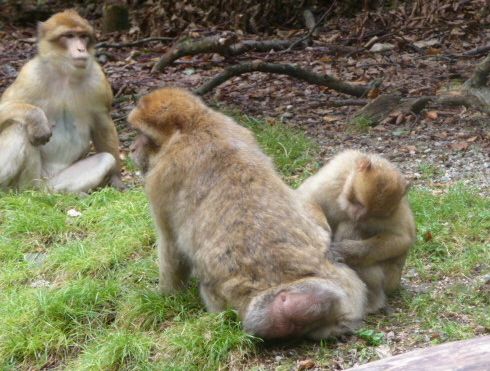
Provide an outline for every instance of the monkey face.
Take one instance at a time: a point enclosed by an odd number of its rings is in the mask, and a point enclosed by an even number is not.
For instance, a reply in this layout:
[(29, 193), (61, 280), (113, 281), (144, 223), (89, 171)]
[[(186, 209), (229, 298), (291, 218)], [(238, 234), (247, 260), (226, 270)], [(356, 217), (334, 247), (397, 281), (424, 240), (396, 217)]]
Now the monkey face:
[(87, 21), (79, 16), (74, 10), (67, 10), (63, 12), (55, 14), (45, 22), (38, 25), (39, 50), (39, 54), (44, 57), (49, 57), (51, 61), (56, 61), (60, 64), (71, 66), (78, 70), (82, 71), (87, 69), (93, 60), (94, 50), (94, 33), (93, 29)]
[(81, 69), (86, 68), (88, 64), (90, 56), (89, 49), (90, 37), (87, 33), (81, 32), (70, 31), (61, 35), (57, 41), (61, 47), (65, 50), (74, 67)]
[(158, 148), (148, 136), (144, 134), (139, 134), (134, 141), (130, 147), (130, 156), (142, 173), (145, 174), (149, 171), (150, 159), (153, 155), (157, 153)]

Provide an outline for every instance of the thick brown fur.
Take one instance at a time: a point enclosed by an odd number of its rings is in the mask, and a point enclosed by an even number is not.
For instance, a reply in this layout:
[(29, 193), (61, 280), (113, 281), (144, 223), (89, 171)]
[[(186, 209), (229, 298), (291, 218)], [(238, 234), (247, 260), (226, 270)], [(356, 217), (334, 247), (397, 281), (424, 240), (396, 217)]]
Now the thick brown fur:
[[(38, 27), (38, 54), (23, 67), (13, 84), (3, 94), (0, 101), (0, 142), (2, 146), (0, 157), (0, 188), (22, 188), (35, 186), (42, 183), (55, 191), (84, 192), (108, 180), (117, 187), (122, 187), (120, 176), (119, 143), (115, 126), (110, 117), (112, 98), (111, 88), (101, 68), (95, 60), (93, 43), (94, 39), (94, 29), (72, 9), (54, 15)], [(91, 142), (98, 154), (83, 161), (90, 149)], [(25, 114), (40, 111), (33, 120), (27, 120)]]
[(318, 205), (322, 209), (333, 232), (333, 242), (330, 251), (335, 260), (344, 262), (356, 270), (368, 287), (368, 312), (374, 312), (385, 306), (385, 294), (394, 291), (399, 285), (402, 271), (408, 251), (415, 241), (415, 222), (406, 197), (407, 183), (397, 168), (387, 160), (378, 155), (349, 150), (337, 155), (316, 174), (306, 180), (295, 192), (308, 204)]
[(303, 337), (318, 339), (347, 332), (359, 324), (364, 315), (365, 299), (365, 286), (353, 271), (345, 265), (331, 263), (324, 256), (330, 240), (330, 234), (318, 225), (292, 191), (277, 175), (271, 161), (259, 148), (252, 134), (229, 118), (205, 106), (200, 99), (185, 90), (165, 87), (143, 97), (127, 119), (141, 134), (132, 147), (132, 157), (145, 174), (145, 186), (159, 237), (160, 288), (162, 293), (169, 294), (183, 288), (192, 273), (199, 281), (201, 295), (208, 311), (221, 311), (228, 308), (237, 309), (247, 332), (268, 339)]

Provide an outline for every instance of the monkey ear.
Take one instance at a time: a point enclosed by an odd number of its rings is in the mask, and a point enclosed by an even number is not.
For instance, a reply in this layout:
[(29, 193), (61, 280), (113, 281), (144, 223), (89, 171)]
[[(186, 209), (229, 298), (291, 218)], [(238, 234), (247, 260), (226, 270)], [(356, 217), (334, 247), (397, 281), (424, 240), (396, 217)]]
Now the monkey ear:
[(367, 158), (363, 158), (358, 161), (358, 165), (357, 166), (359, 171), (364, 172), (362, 171), (367, 171), (371, 170), (372, 166), (371, 160)]

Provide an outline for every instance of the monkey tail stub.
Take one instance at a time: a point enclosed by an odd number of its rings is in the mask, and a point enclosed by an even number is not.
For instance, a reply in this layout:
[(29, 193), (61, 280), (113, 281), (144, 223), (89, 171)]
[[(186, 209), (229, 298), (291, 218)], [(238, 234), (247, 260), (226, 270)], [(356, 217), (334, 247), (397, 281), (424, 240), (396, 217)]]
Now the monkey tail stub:
[(266, 339), (283, 339), (300, 337), (319, 327), (323, 327), (333, 316), (334, 307), (340, 299), (339, 295), (330, 287), (329, 281), (318, 279), (305, 279), (295, 283), (274, 288), (261, 293), (254, 298), (249, 305), (243, 322), (245, 331), (253, 335)]

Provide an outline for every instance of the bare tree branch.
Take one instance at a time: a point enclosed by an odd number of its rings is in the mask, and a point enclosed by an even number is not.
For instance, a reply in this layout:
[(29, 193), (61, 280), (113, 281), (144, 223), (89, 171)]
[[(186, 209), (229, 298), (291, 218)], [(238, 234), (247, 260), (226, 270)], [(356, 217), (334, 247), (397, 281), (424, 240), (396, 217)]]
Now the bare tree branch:
[(222, 72), (199, 88), (195, 90), (196, 94), (201, 95), (205, 94), (226, 81), (233, 77), (252, 72), (259, 71), (257, 72), (272, 73), (287, 75), (302, 80), (306, 81), (312, 84), (322, 85), (345, 94), (357, 97), (361, 97), (365, 95), (370, 88), (363, 86), (350, 84), (337, 79), (328, 75), (320, 75), (289, 64), (277, 64), (267, 63), (260, 61), (253, 61), (232, 66), (227, 68)]

